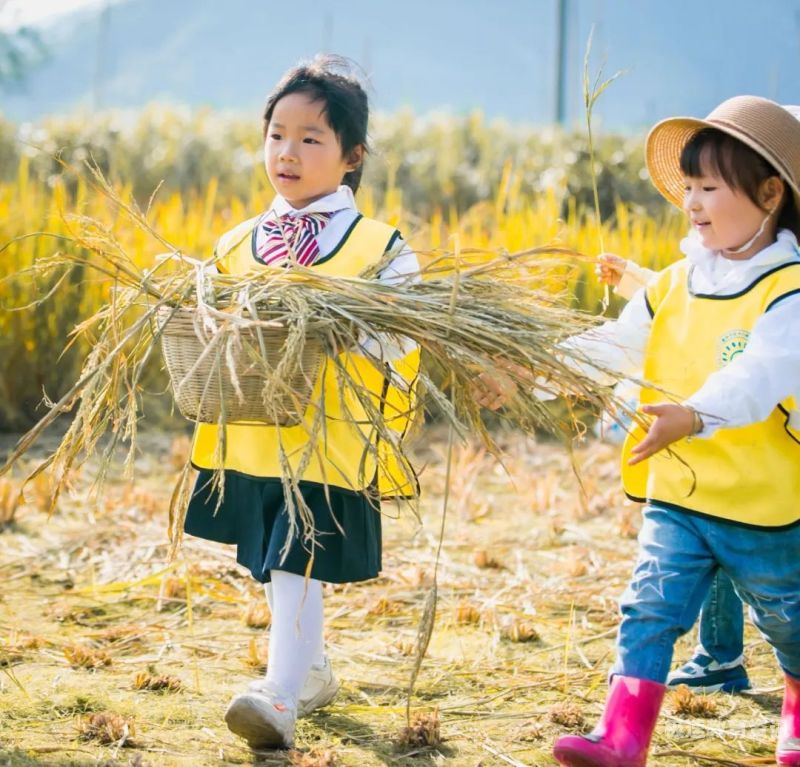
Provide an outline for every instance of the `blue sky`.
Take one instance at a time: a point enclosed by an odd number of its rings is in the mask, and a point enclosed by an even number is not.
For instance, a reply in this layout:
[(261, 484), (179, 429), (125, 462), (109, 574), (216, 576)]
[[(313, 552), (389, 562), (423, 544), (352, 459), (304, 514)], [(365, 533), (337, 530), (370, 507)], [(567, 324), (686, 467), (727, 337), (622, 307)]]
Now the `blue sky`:
[[(405, 0), (401, 3), (375, 0), (309, 0), (290, 6), (269, 0), (9, 0), (0, 0), (0, 12), (9, 18), (24, 11), (30, 21), (47, 21), (46, 11), (90, 4), (94, 9), (50, 25), (51, 61), (31, 75), (25, 89), (3, 95), (0, 111), (13, 120), (36, 119), (46, 113), (115, 106), (137, 109), (151, 101), (169, 101), (215, 109), (258, 110), (265, 94), (287, 66), (320, 50), (332, 50), (358, 60), (370, 74), (375, 108), (390, 112), (408, 105), (418, 112), (448, 111), (462, 114), (479, 108), (489, 117), (543, 125), (553, 120), (555, 99), (556, 0)], [(593, 70), (604, 60), (607, 75), (620, 69), (626, 72), (603, 97), (597, 108), (598, 125), (638, 132), (662, 117), (679, 114), (704, 115), (723, 99), (748, 92), (788, 103), (800, 103), (800, 0), (568, 0), (568, 123), (578, 125), (582, 121), (581, 68), (588, 33), (594, 25)], [(280, 26), (273, 25), (274, 9), (280, 10)], [(109, 8), (102, 22), (98, 9)]]
[(13, 29), (22, 25), (38, 25), (50, 23), (60, 17), (73, 11), (101, 4), (108, 0), (6, 0), (0, 3), (0, 29)]

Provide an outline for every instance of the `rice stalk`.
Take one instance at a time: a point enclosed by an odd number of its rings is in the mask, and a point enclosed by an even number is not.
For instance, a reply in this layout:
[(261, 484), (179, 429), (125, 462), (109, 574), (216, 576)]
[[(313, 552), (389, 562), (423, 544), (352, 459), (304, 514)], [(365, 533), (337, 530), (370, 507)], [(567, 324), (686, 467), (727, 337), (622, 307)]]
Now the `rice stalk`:
[[(602, 65), (598, 70), (593, 82), (590, 73), (590, 56), (594, 31), (593, 25), (590, 32), (584, 59), (583, 82), (583, 92), (587, 131), (589, 158), (589, 166), (594, 206), (599, 241), (600, 253), (605, 252), (604, 240), (599, 197), (595, 159), (594, 140), (592, 126), (592, 116), (594, 106), (607, 87), (623, 74), (622, 71), (618, 71), (608, 79), (602, 81)], [(605, 283), (602, 306), (604, 313), (610, 304), (609, 286)]]
[[(475, 399), (475, 379), (501, 371), (518, 387), (501, 417), (529, 432), (543, 426), (562, 433), (572, 428), (572, 416), (555, 415), (535, 394), (530, 380), (546, 381), (542, 387), (583, 399), (597, 408), (609, 405), (612, 398), (579, 370), (588, 362), (577, 352), (557, 349), (560, 339), (593, 326), (593, 318), (565, 306), (565, 295), (547, 286), (553, 271), (581, 255), (559, 246), (537, 247), (515, 253), (468, 248), (426, 255), (421, 278), (387, 286), (373, 279), (393, 254), (358, 277), (330, 277), (310, 268), (274, 269), (244, 275), (214, 274), (214, 260), (201, 261), (185, 254), (159, 234), (136, 205), (121, 198), (95, 168), (90, 168), (89, 187), (110, 200), (129, 224), (167, 250), (149, 269), (138, 265), (106, 225), (86, 215), (65, 215), (70, 235), (62, 237), (62, 250), (33, 262), (26, 275), (33, 278), (78, 271), (84, 281), (93, 275), (112, 283), (108, 303), (74, 328), (69, 343), (83, 336), (91, 346), (79, 377), (38, 423), (23, 436), (0, 470), (5, 474), (61, 415), (72, 412), (71, 422), (57, 449), (34, 469), (29, 480), (49, 469), (53, 478), (48, 510), (53, 510), (71, 472), (99, 452), (94, 491), (100, 493), (118, 447), (125, 447), (125, 475), (132, 476), (145, 371), (157, 355), (165, 329), (179, 310), (192, 309), (195, 334), (204, 348), (184, 380), (172, 381), (177, 392), (203, 364), (208, 372), (201, 399), (213, 392), (224, 375), (234, 384), (235, 398), (241, 394), (239, 359), (263, 377), (265, 420), (277, 419), (272, 404), (279, 395), (295, 401), (299, 394), (287, 384), (311, 338), (322, 343), (326, 364), (334, 371), (345, 418), (358, 427), (363, 443), (360, 481), (367, 487), (373, 470), (397, 459), (404, 484), (417, 482), (398, 435), (374, 393), (351, 371), (352, 354), (364, 355), (380, 371), (387, 365), (386, 343), (410, 340), (441, 368), (438, 374), (423, 369), (418, 382), (426, 391), (426, 402), (411, 398), (408, 412), (393, 415), (420, 419), (426, 405), (437, 408), (459, 438), (477, 432), (489, 452), (498, 454)], [(303, 425), (308, 437), (306, 449), (290, 456), (282, 444), (278, 451), (290, 519), (290, 537), (299, 534), (312, 545), (314, 532), (298, 483), (313, 460), (325, 425), (323, 402), (311, 402)], [(183, 513), (190, 488), (189, 468), (183, 467), (169, 507), (173, 547), (179, 544)], [(265, 358), (262, 338), (279, 326), (286, 331), (277, 365)], [(220, 397), (219, 427), (228, 424), (224, 397)], [(364, 349), (364, 339), (378, 340), (378, 352)], [(224, 454), (225, 428), (221, 428), (217, 454)], [(224, 492), (224, 475), (214, 479)]]

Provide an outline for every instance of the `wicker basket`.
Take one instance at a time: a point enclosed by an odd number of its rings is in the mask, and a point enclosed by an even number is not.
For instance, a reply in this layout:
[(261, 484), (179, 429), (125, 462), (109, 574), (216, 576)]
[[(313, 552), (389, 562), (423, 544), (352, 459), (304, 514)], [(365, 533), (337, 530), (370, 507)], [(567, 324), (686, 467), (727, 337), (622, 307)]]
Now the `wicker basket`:
[(162, 349), (177, 406), (184, 417), (200, 422), (218, 423), (223, 406), (225, 423), (258, 422), (271, 425), (292, 426), (302, 422), (324, 354), (321, 340), (312, 336), (306, 338), (301, 359), (283, 378), (280, 386), (267, 388), (267, 373), (280, 362), (288, 332), (285, 327), (263, 328), (259, 331), (254, 328), (240, 330), (241, 346), (236, 348), (233, 364), (242, 394), (241, 399), (232, 383), (230, 370), (226, 361), (218, 362), (218, 355), (214, 350), (198, 364), (209, 342), (198, 336), (195, 324), (195, 312), (191, 309), (176, 309), (166, 306), (159, 309), (157, 319), (161, 335)]

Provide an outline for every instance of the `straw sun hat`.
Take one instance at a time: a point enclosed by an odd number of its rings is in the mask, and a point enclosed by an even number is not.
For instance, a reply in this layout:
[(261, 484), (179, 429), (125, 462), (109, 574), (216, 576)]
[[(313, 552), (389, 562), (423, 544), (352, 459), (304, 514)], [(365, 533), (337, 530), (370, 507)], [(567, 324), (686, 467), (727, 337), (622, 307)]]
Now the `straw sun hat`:
[(789, 110), (770, 100), (753, 96), (738, 96), (725, 101), (716, 108), (704, 119), (685, 117), (668, 118), (655, 125), (646, 139), (646, 164), (653, 183), (664, 197), (679, 208), (683, 207), (684, 179), (680, 167), (680, 158), (684, 147), (695, 134), (705, 128), (715, 128), (741, 141), (769, 161), (792, 190), (797, 208), (800, 212), (800, 121)]

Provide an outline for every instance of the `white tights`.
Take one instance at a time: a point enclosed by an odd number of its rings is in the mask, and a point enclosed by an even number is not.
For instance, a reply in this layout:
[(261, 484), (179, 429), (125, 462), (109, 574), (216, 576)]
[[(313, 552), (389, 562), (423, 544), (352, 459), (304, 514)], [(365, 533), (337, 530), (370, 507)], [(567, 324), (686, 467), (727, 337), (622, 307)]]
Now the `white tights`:
[(324, 659), (322, 582), (279, 570), (271, 570), (271, 583), (265, 583), (265, 592), (272, 616), (269, 640), (269, 659), (266, 680), (297, 699), (312, 665), (323, 665)]

